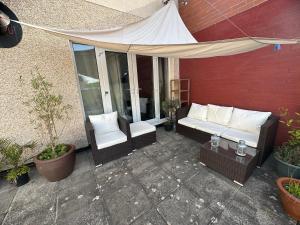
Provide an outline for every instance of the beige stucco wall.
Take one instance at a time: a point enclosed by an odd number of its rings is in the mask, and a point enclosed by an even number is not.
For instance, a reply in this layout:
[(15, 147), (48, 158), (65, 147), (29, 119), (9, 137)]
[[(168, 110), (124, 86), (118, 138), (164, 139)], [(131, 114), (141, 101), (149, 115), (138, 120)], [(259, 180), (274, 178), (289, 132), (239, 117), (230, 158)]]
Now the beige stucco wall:
[[(23, 143), (33, 139), (41, 143), (45, 143), (45, 139), (40, 136), (41, 132), (37, 131), (30, 122), (30, 117), (27, 112), (28, 110), (22, 103), (30, 93), (30, 84), (31, 72), (37, 66), (42, 74), (46, 76), (53, 84), (56, 92), (62, 94), (66, 103), (74, 106), (70, 115), (71, 120), (66, 122), (66, 127), (60, 141), (66, 143), (74, 143), (78, 148), (85, 147), (87, 143), (84, 127), (82, 111), (71, 54), (68, 41), (51, 35), (39, 30), (23, 27), (23, 39), (19, 45), (13, 48), (7, 49), (0, 49), (0, 111), (1, 115), (0, 120), (0, 137), (14, 138), (18, 142)], [(90, 3), (84, 0), (24, 0), (20, 1), (12, 0), (5, 0), (4, 3), (14, 11), (21, 21), (39, 25), (68, 29), (99, 29), (122, 25), (139, 20), (141, 18)], [(25, 86), (19, 87), (19, 79), (21, 75), (25, 82)]]

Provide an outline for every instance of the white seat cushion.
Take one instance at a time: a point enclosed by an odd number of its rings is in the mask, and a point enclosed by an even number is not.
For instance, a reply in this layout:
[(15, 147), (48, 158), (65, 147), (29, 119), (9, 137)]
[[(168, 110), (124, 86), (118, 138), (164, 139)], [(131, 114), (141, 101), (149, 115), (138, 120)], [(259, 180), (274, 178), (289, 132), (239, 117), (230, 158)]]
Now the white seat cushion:
[(229, 127), (250, 132), (257, 134), (259, 134), (261, 126), (263, 125), (271, 114), (271, 112), (262, 112), (256, 111), (246, 110), (235, 108), (234, 108), (231, 120), (230, 119)]
[(212, 134), (215, 134), (219, 136), (228, 129), (228, 127), (215, 123), (207, 121), (203, 121), (202, 123), (197, 125), (196, 128), (198, 130), (204, 131), (204, 132)]
[(216, 123), (227, 126), (228, 125), (232, 115), (233, 107), (226, 107), (214, 105), (208, 104), (207, 121), (213, 122)]
[(184, 118), (183, 118), (179, 120), (178, 121), (179, 124), (195, 129), (198, 125), (201, 125), (204, 121), (199, 120), (187, 117), (186, 117)]
[(188, 117), (194, 119), (196, 119), (206, 121), (207, 119), (207, 106), (202, 105), (194, 103), (192, 103), (191, 107), (187, 116)]
[(119, 130), (120, 131), (116, 131), (103, 134), (95, 134), (95, 137), (98, 150), (99, 149), (103, 149), (112, 146), (122, 143), (123, 143), (127, 141), (127, 137), (123, 132)]
[(156, 127), (144, 121), (138, 121), (140, 122), (131, 123), (130, 125), (131, 137), (134, 137), (141, 136), (141, 135), (156, 131)]
[(258, 143), (259, 135), (260, 134), (256, 134), (249, 132), (243, 131), (235, 129), (230, 128), (221, 134), (221, 138), (222, 137), (226, 139), (231, 140), (235, 142), (239, 142), (239, 140), (244, 140), (248, 146), (256, 148)]
[(118, 119), (118, 115), (117, 112), (112, 112), (112, 113), (97, 115), (90, 115), (89, 118), (92, 125), (95, 131), (95, 135), (100, 135), (105, 134), (111, 132), (119, 131)]

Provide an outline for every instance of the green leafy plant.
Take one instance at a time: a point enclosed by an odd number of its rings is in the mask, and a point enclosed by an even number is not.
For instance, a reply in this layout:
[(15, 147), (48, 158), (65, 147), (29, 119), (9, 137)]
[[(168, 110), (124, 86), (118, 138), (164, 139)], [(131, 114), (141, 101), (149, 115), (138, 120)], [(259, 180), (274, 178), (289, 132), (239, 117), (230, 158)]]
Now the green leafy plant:
[(7, 180), (15, 183), (18, 177), (29, 172), (29, 167), (25, 165), (23, 160), (22, 157), (24, 150), (29, 149), (34, 149), (36, 145), (36, 143), (34, 142), (30, 142), (24, 145), (20, 145), (8, 139), (0, 139), (0, 152), (7, 166), (12, 167), (8, 172), (6, 178)]
[(175, 99), (167, 99), (167, 100), (162, 102), (162, 109), (164, 112), (167, 117), (168, 115), (168, 123), (173, 123), (174, 119), (174, 117), (176, 110), (180, 107), (180, 103), (179, 100)]
[(289, 140), (285, 143), (284, 143), (279, 147), (278, 148), (276, 153), (275, 154), (277, 157), (283, 161), (296, 166), (300, 166), (300, 113), (296, 112), (295, 113), (294, 117), (291, 117), (289, 112), (288, 109), (284, 108), (280, 108), (280, 114), (281, 118), (280, 123), (284, 124), (287, 127), (289, 136)]
[(27, 102), (23, 103), (30, 108), (29, 113), (35, 117), (32, 121), (36, 126), (34, 127), (41, 130), (45, 131), (48, 136), (49, 140), (48, 144), (46, 149), (38, 155), (38, 159), (45, 160), (53, 159), (59, 157), (69, 151), (68, 147), (63, 144), (58, 144), (59, 137), (62, 133), (64, 129), (63, 128), (58, 131), (58, 122), (63, 120), (68, 119), (69, 111), (71, 109), (71, 105), (65, 104), (63, 102), (63, 98), (60, 94), (55, 94), (53, 90), (53, 85), (42, 76), (37, 69), (36, 75), (32, 73), (33, 77), (31, 81), (31, 85), (33, 90), (33, 95)]
[(296, 182), (292, 181), (290, 181), (289, 184), (285, 185), (285, 189), (291, 194), (297, 198), (300, 199), (300, 184)]

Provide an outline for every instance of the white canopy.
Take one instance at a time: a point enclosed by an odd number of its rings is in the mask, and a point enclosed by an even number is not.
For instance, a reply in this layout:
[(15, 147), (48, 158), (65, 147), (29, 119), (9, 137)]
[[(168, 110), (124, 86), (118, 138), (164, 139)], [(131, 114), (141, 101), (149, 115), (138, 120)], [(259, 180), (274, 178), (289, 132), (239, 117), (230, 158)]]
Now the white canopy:
[(20, 22), (21, 24), (44, 30), (54, 35), (62, 37), (77, 43), (92, 45), (110, 50), (145, 55), (163, 57), (188, 58), (204, 58), (218, 56), (228, 56), (251, 51), (273, 44), (300, 44), (300, 39), (279, 39), (267, 38), (249, 37), (234, 39), (229, 39), (220, 41), (204, 42), (198, 43), (185, 26), (179, 14), (174, 1), (170, 1), (167, 5), (148, 18), (138, 22), (122, 27), (111, 29), (96, 31), (72, 31), (49, 28), (42, 27)]

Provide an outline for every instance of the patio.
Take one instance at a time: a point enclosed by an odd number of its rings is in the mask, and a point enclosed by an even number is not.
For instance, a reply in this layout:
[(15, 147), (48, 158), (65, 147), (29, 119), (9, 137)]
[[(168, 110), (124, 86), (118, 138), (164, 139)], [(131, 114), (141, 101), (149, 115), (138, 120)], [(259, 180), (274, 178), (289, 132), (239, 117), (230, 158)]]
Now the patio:
[(30, 183), (18, 189), (2, 180), (0, 184), (0, 220), (3, 225), (28, 224), (58, 224), (104, 224), (123, 225), (127, 224), (136, 225), (161, 225), (170, 224), (174, 225), (195, 224), (201, 225), (216, 224), (232, 225), (239, 224), (267, 224), (296, 224), (283, 213), (282, 208), (277, 196), (277, 189), (275, 185), (276, 176), (271, 167), (272, 163), (270, 158), (261, 169), (256, 169), (243, 188), (230, 180), (201, 165), (198, 160), (199, 148), (200, 144), (173, 132), (166, 133), (162, 128), (157, 128), (157, 143), (136, 151), (132, 154), (98, 168), (94, 167), (90, 151), (80, 152), (77, 156), (76, 168), (72, 175), (60, 182), (50, 183), (37, 174), (36, 170), (32, 169)]

